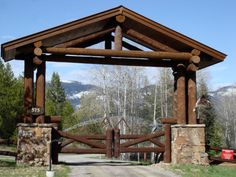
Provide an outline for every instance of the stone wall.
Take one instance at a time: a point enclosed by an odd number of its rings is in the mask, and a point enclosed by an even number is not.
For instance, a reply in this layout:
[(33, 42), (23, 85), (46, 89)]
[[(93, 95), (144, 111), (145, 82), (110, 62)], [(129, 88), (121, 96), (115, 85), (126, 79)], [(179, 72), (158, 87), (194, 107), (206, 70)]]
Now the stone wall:
[(206, 152), (205, 154), (205, 125), (201, 124), (191, 124), (187, 125), (172, 125), (171, 128), (171, 132), (172, 136), (171, 141), (172, 147), (171, 145), (172, 153), (172, 163), (175, 164), (189, 164), (187, 163), (196, 164), (200, 164), (204, 165), (208, 164), (208, 157)]
[(33, 165), (37, 166), (48, 165), (49, 159), (48, 161), (49, 155), (49, 149), (48, 142), (50, 142), (52, 138), (52, 125), (50, 124), (23, 124), (21, 123), (17, 125), (18, 130), (17, 151), (17, 163), (20, 164), (24, 164)]

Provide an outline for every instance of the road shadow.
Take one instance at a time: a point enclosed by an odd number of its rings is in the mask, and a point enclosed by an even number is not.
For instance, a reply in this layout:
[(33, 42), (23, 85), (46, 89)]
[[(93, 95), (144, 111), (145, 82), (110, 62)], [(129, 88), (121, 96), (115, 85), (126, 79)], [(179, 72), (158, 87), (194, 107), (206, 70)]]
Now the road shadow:
[(68, 162), (62, 161), (58, 163), (61, 164), (71, 166), (140, 166), (143, 164), (138, 164), (127, 162), (122, 162), (120, 161), (116, 162), (112, 161), (102, 162), (95, 161), (83, 162)]

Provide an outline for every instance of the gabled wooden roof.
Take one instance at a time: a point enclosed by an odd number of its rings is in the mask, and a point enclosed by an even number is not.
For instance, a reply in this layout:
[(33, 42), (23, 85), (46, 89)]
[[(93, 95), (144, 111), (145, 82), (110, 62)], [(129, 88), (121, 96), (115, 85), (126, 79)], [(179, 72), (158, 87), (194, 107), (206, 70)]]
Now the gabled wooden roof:
[[(2, 51), (1, 55), (4, 60), (7, 61), (14, 59), (24, 59), (24, 56), (33, 53), (34, 46), (33, 44), (38, 41), (42, 41), (42, 47), (51, 47), (63, 45), (70, 45), (70, 41), (80, 40), (80, 44), (79, 47), (86, 47), (100, 41), (104, 40), (103, 37), (114, 30), (117, 23), (116, 17), (120, 15), (125, 16), (125, 20), (122, 25), (123, 33), (125, 37), (151, 49), (155, 51), (165, 51), (190, 52), (194, 49), (201, 51), (201, 56), (200, 69), (214, 64), (223, 61), (226, 55), (197, 41), (164, 26), (126, 8), (121, 6), (115, 8), (90, 16), (68, 23), (43, 31), (8, 42), (1, 45)], [(98, 39), (87, 38), (85, 41), (86, 36), (96, 34), (100, 34)]]

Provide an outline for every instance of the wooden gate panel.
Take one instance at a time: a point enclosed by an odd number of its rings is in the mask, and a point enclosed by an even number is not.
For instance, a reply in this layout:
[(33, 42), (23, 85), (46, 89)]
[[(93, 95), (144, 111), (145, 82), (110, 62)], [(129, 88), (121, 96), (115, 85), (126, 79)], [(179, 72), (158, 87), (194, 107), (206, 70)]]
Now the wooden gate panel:
[(97, 148), (106, 148), (106, 145), (102, 143), (93, 142), (92, 140), (89, 140), (81, 136), (74, 135), (69, 133), (58, 130), (59, 135), (62, 137), (74, 140), (88, 145), (89, 146)]
[(166, 134), (165, 133), (164, 131), (160, 131), (152, 134), (145, 135), (142, 135), (140, 138), (129, 141), (126, 142), (121, 144), (120, 146), (123, 147), (127, 147), (137, 144), (147, 141), (150, 141), (148, 140), (158, 137), (160, 137)]

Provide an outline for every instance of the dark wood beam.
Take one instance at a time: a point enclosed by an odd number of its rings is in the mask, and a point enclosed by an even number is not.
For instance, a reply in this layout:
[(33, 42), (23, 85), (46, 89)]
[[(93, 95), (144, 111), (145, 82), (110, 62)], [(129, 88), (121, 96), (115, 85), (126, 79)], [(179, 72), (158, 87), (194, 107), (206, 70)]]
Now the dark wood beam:
[(25, 114), (24, 118), (24, 122), (32, 123), (33, 122), (32, 115), (30, 115), (29, 110), (33, 105), (34, 95), (33, 97), (34, 93), (33, 89), (34, 87), (34, 82), (33, 63), (33, 59), (28, 58), (23, 62), (25, 62), (24, 71), (24, 114)]
[(177, 63), (178, 62), (164, 60), (160, 60), (158, 61), (149, 59), (125, 58), (113, 57), (109, 59), (108, 59), (105, 57), (91, 57), (73, 56), (53, 55), (43, 55), (41, 58), (46, 61), (53, 62), (64, 62), (75, 63), (94, 64), (114, 65), (134, 66), (138, 66), (155, 67), (172, 67), (176, 65)]
[[(122, 46), (126, 48), (126, 49), (133, 50), (141, 51), (143, 50), (135, 46), (130, 44), (130, 43), (123, 41), (122, 42)], [(112, 41), (114, 41), (114, 36), (111, 37)]]
[(163, 147), (137, 147), (139, 148), (133, 147), (127, 148), (125, 147), (121, 147), (120, 149), (120, 153), (143, 153), (147, 152), (145, 153), (152, 152), (163, 152), (165, 151)]
[(186, 110), (186, 77), (186, 69), (184, 65), (183, 64), (179, 64), (177, 67), (177, 123), (180, 124), (185, 124), (187, 123)]
[(44, 52), (46, 53), (57, 54), (62, 54), (66, 55), (67, 54), (76, 55), (80, 55), (99, 56), (120, 57), (127, 57), (142, 58), (161, 59), (159, 60), (166, 59), (172, 59), (182, 61), (189, 61), (189, 60), (192, 56), (192, 54), (187, 52), (164, 52), (144, 51), (124, 51), (116, 50), (120, 48), (116, 47), (118, 48), (115, 50), (103, 49), (94, 49), (74, 48), (46, 48)]
[(105, 30), (104, 30), (94, 33), (78, 38), (64, 43), (56, 45), (55, 47), (60, 47), (64, 48), (69, 47), (76, 46), (82, 43), (84, 43), (92, 40), (95, 39), (102, 37), (106, 36), (105, 35), (110, 33), (116, 29), (114, 28), (110, 28)]
[(175, 118), (160, 118), (160, 121), (164, 124), (176, 124), (177, 123), (177, 119)]
[(188, 82), (188, 88), (187, 86), (188, 90), (188, 124), (195, 124), (197, 123), (196, 116), (195, 108), (197, 100), (197, 96), (196, 83), (196, 72), (188, 72), (188, 79), (187, 84)]
[(62, 148), (60, 152), (62, 153), (66, 153), (81, 154), (106, 154), (106, 149), (94, 148), (89, 149), (73, 148)]
[(155, 48), (156, 49), (163, 51), (175, 52), (179, 52), (178, 51), (170, 47), (155, 40), (154, 40), (151, 38), (136, 31), (132, 29), (130, 29), (126, 31), (126, 33), (127, 35), (132, 36), (132, 37), (137, 39), (143, 43), (145, 43)]
[(46, 62), (44, 61), (37, 67), (36, 82), (36, 106), (41, 108), (43, 110), (43, 114), (38, 116), (36, 119), (36, 122), (39, 123), (45, 123), (44, 114), (45, 116), (45, 85), (46, 87), (45, 80), (46, 64)]
[(70, 133), (64, 132), (59, 130), (56, 132), (60, 135), (59, 136), (70, 139), (74, 140), (78, 142), (80, 142), (92, 147), (99, 148), (105, 148), (106, 146), (104, 144), (100, 143), (94, 142), (83, 137), (74, 135)]
[(152, 134), (144, 135), (140, 138), (129, 141), (126, 142), (121, 144), (120, 146), (123, 147), (127, 147), (137, 144), (147, 141), (149, 141), (149, 139), (151, 139), (163, 136), (164, 134), (165, 136), (165, 132), (164, 131), (160, 131)]
[(164, 162), (166, 163), (170, 163), (171, 161), (171, 128), (170, 124), (165, 124), (164, 128), (165, 130), (165, 147), (164, 158)]

